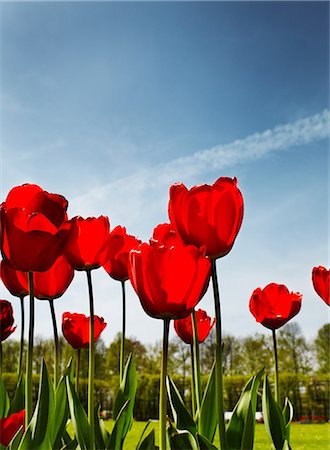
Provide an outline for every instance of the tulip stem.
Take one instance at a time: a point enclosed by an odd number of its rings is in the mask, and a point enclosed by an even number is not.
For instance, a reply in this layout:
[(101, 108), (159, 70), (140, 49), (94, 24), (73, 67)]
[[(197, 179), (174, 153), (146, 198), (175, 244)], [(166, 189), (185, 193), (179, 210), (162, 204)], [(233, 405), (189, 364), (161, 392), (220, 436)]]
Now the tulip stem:
[(276, 331), (274, 328), (272, 331), (273, 343), (274, 359), (275, 379), (275, 399), (278, 404), (279, 402), (279, 386), (278, 367), (278, 361), (277, 346), (276, 335)]
[(94, 305), (92, 283), (91, 274), (91, 270), (86, 270), (87, 276), (89, 295), (90, 318), (89, 327), (89, 363), (88, 386), (88, 418), (91, 429), (92, 450), (94, 450), (95, 446), (94, 425), (94, 382), (95, 360), (95, 354), (94, 331)]
[(32, 416), (33, 403), (32, 398), (32, 391), (33, 387), (32, 380), (33, 349), (35, 312), (34, 309), (34, 291), (33, 276), (33, 272), (28, 272), (29, 299), (29, 327), (28, 346), (27, 355), (26, 374), (25, 397), (25, 407), (26, 411), (25, 420), (25, 428), (27, 429), (29, 423)]
[(20, 345), (20, 349), (19, 356), (17, 374), (18, 374), (18, 378), (19, 380), (22, 370), (22, 365), (24, 346), (24, 326), (25, 320), (24, 301), (24, 296), (20, 296), (20, 300), (21, 320), (21, 328)]
[(195, 417), (196, 411), (196, 395), (195, 384), (196, 386), (195, 377), (195, 364), (194, 351), (194, 347), (193, 343), (190, 344), (191, 356), (191, 395), (192, 409), (192, 413), (193, 417)]
[(193, 336), (193, 346), (195, 365), (194, 363), (195, 376), (195, 380), (196, 402), (196, 414), (198, 417), (200, 413), (201, 401), (201, 388), (200, 365), (199, 346), (198, 331), (197, 322), (195, 310), (193, 310), (191, 317), (192, 322)]
[(3, 363), (3, 355), (2, 342), (0, 339), (0, 379), (2, 379), (2, 375)]
[(125, 281), (121, 281), (122, 289), (122, 333), (121, 338), (120, 359), (120, 382), (122, 381), (123, 377), (124, 370), (125, 356), (125, 341), (126, 321), (126, 300), (125, 285)]
[(222, 450), (227, 450), (227, 445), (226, 432), (224, 414), (224, 403), (223, 380), (223, 357), (222, 342), (221, 319), (220, 299), (219, 290), (216, 267), (216, 260), (211, 259), (212, 277), (213, 290), (214, 296), (215, 312), (216, 340), (216, 397), (218, 413), (218, 418), (219, 436)]
[(54, 387), (56, 388), (58, 381), (58, 372), (59, 362), (58, 335), (56, 318), (54, 304), (54, 300), (50, 298), (49, 303), (51, 314), (53, 327), (54, 341)]
[(78, 396), (79, 386), (79, 379), (80, 365), (81, 353), (81, 349), (79, 348), (77, 349), (76, 350), (76, 368), (75, 385), (75, 389)]
[(161, 369), (160, 390), (159, 413), (160, 437), (160, 443), (159, 450), (166, 450), (166, 423), (167, 405), (166, 382), (167, 370), (168, 348), (169, 331), (170, 319), (164, 319), (163, 342), (162, 352)]

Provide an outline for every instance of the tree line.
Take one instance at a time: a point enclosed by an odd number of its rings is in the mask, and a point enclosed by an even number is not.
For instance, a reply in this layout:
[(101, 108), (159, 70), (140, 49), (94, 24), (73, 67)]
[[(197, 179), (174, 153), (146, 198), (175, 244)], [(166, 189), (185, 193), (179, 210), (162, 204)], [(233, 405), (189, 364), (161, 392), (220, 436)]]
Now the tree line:
[[(330, 323), (325, 324), (318, 330), (315, 339), (307, 341), (298, 323), (292, 322), (278, 330), (278, 344), (279, 366), (282, 382), (282, 395), (289, 395), (295, 406), (295, 417), (310, 419), (317, 416), (329, 421), (330, 335)], [(228, 409), (235, 403), (242, 387), (249, 376), (263, 367), (271, 377), (274, 371), (271, 336), (257, 333), (241, 338), (228, 334), (224, 334), (223, 342), (225, 387)], [(151, 345), (146, 345), (131, 337), (126, 339), (125, 350), (127, 359), (130, 352), (134, 353), (139, 379), (139, 384), (135, 412), (136, 418), (143, 419), (145, 409), (146, 415), (154, 410), (157, 415), (158, 401), (158, 393), (161, 353), (161, 341)], [(95, 354), (96, 394), (102, 401), (102, 407), (111, 412), (113, 397), (118, 387), (119, 375), (120, 332), (107, 347), (102, 339), (97, 340)], [(190, 402), (190, 375), (191, 371), (190, 346), (176, 337), (169, 343), (169, 362), (168, 373), (175, 379), (182, 395)], [(15, 386), (19, 344), (17, 340), (9, 339), (3, 343), (3, 365), (4, 379), (7, 378), (8, 390)], [(40, 372), (43, 357), (51, 374), (53, 369), (53, 339), (35, 338), (33, 369), (34, 373)], [(205, 380), (213, 364), (215, 348), (213, 331), (200, 347), (201, 373), (205, 375)], [(60, 353), (59, 368), (62, 374), (73, 354), (73, 350), (61, 336), (59, 342)], [(86, 383), (88, 368), (88, 349), (81, 352), (81, 383), (80, 394), (83, 401), (86, 395)]]

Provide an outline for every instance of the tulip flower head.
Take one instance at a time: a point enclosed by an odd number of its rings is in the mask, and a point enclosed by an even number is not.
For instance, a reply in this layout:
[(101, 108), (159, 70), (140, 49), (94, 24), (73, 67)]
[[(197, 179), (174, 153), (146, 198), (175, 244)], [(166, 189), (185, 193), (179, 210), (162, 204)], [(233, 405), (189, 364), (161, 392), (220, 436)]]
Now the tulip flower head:
[(9, 264), (7, 260), (2, 260), (0, 263), (0, 271), (1, 279), (3, 283), (10, 293), (14, 296), (22, 298), (29, 294), (27, 273), (25, 272), (18, 271), (12, 268)]
[(0, 419), (0, 444), (4, 446), (4, 447), (8, 447), (10, 443), (21, 427), (24, 429), (25, 419), (25, 410), (21, 410), (20, 412), (14, 413), (7, 417)]
[(312, 273), (312, 280), (314, 288), (317, 293), (323, 300), (326, 304), (330, 306), (330, 270), (327, 270), (326, 268), (322, 266), (317, 266), (319, 267), (314, 267)]
[(164, 224), (160, 224), (154, 229), (152, 238), (150, 240), (150, 245), (159, 247), (162, 246), (170, 247), (173, 246), (183, 246), (185, 245), (178, 234), (175, 230), (172, 224), (166, 223), (162, 223)]
[(17, 326), (13, 326), (14, 323), (13, 310), (12, 306), (10, 302), (6, 300), (0, 300), (0, 341), (4, 341), (6, 339), (15, 331), (16, 327)]
[(243, 198), (241, 193), (237, 186), (237, 182), (236, 178), (232, 178), (221, 177), (211, 186), (206, 184), (194, 186), (190, 191), (181, 183), (174, 184), (170, 187), (169, 198), (169, 216), (173, 226), (185, 244), (188, 245), (192, 244), (199, 248), (205, 245), (207, 257), (214, 259), (224, 256), (231, 250), (242, 223), (243, 215)]
[[(62, 316), (62, 331), (64, 336), (67, 341), (72, 347), (76, 349), (89, 347), (89, 318), (83, 314), (65, 312)], [(100, 317), (94, 314), (94, 343), (99, 339), (101, 333), (107, 325), (104, 321), (103, 317)]]
[(34, 284), (34, 294), (36, 298), (43, 300), (50, 300), (61, 297), (67, 289), (71, 283), (73, 279), (74, 275), (74, 271), (71, 266), (68, 262), (65, 256), (61, 255), (55, 262), (51, 268), (44, 272), (38, 272), (34, 274), (33, 282)]
[[(198, 340), (201, 344), (208, 336), (215, 322), (216, 321), (207, 315), (206, 311), (200, 309), (196, 311), (196, 317), (198, 333)], [(192, 314), (184, 319), (174, 321), (174, 328), (177, 334), (185, 343), (189, 344), (193, 344), (193, 321)]]
[(48, 193), (38, 186), (33, 184), (26, 184), (12, 188), (0, 209), (1, 227), (2, 231), (1, 248), (3, 258), (7, 260), (12, 268), (26, 272), (47, 271), (62, 252), (70, 232), (71, 225), (67, 220), (67, 209), (68, 203), (66, 199), (60, 195)]
[(133, 287), (137, 294), (146, 313), (152, 317), (162, 319), (179, 319), (187, 317), (204, 295), (208, 286), (210, 275), (210, 261), (205, 257), (204, 253), (194, 246), (186, 246), (158, 247), (143, 243), (139, 248), (130, 252), (129, 259), (129, 276)]
[(280, 328), (298, 313), (301, 307), (302, 295), (298, 293), (289, 292), (286, 286), (280, 284), (272, 283), (267, 285), (264, 289), (259, 288), (255, 289), (251, 296), (249, 306), (251, 311), (257, 322), (272, 330)]
[(108, 217), (103, 216), (97, 217), (90, 217), (85, 219), (79, 216), (72, 218), (71, 221), (73, 230), (66, 247), (65, 255), (72, 268), (80, 271), (84, 270), (87, 271), (99, 268), (105, 263), (106, 253), (110, 232), (110, 226)]
[(110, 276), (114, 279), (123, 282), (128, 280), (128, 262), (129, 252), (140, 245), (141, 241), (133, 236), (126, 234), (126, 227), (117, 226), (112, 231), (108, 240), (106, 256), (106, 261), (103, 267)]

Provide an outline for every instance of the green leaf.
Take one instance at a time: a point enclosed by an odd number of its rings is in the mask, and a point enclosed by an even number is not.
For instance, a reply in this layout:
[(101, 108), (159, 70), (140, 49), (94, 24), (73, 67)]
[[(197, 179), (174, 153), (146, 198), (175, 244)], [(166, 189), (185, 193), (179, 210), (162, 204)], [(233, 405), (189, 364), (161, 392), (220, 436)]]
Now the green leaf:
[(121, 450), (123, 445), (124, 437), (125, 437), (124, 432), (126, 425), (127, 418), (126, 416), (128, 413), (130, 400), (127, 400), (117, 416), (116, 421), (106, 448), (108, 450)]
[(255, 427), (255, 419), (257, 400), (257, 394), (261, 379), (264, 369), (262, 369), (248, 380), (235, 407), (226, 432), (228, 445), (230, 449), (237, 450), (241, 449), (248, 450), (253, 450)]
[(199, 434), (197, 434), (197, 440), (199, 445), (199, 449), (202, 450), (218, 450), (217, 447), (212, 444), (208, 439), (203, 436)]
[(76, 439), (73, 439), (62, 447), (61, 448), (60, 450), (73, 450), (77, 449), (77, 446), (78, 444)]
[(123, 429), (123, 439), (125, 439), (127, 433), (131, 427), (133, 420), (133, 412), (137, 387), (137, 379), (136, 368), (134, 359), (130, 353), (127, 361), (124, 372), (122, 381), (119, 388), (115, 401), (113, 412), (115, 421), (119, 416), (119, 415), (127, 401), (129, 401), (125, 415), (125, 423)]
[(38, 398), (34, 413), (27, 430), (23, 437), (22, 441), (19, 447), (20, 450), (29, 450), (32, 448), (35, 450), (39, 449), (44, 450), (52, 449), (50, 442), (51, 429), (54, 418), (54, 394), (53, 385), (50, 379), (44, 360), (43, 359), (42, 363), (39, 387)]
[(24, 374), (21, 374), (18, 381), (13, 399), (12, 399), (9, 410), (8, 415), (19, 412), (25, 408), (25, 379)]
[(9, 397), (4, 384), (2, 378), (0, 378), (0, 418), (3, 418), (7, 416), (9, 409), (10, 406)]
[(69, 408), (67, 392), (66, 385), (66, 379), (64, 375), (60, 381), (56, 389), (55, 396), (55, 409), (54, 416), (56, 419), (53, 424), (51, 432), (51, 442), (54, 450), (62, 448), (61, 439), (65, 430), (66, 425), (69, 415)]
[(282, 450), (292, 450), (287, 439), (285, 439), (284, 443), (283, 448)]
[(281, 410), (279, 406), (275, 400), (272, 394), (268, 380), (265, 374), (263, 389), (262, 407), (263, 411), (264, 421), (267, 433), (274, 446), (276, 450), (282, 450), (284, 445), (285, 435), (285, 425)]
[(148, 428), (150, 428), (151, 422), (151, 420), (149, 420), (146, 425), (141, 435), (140, 439), (136, 448), (136, 450), (158, 450), (159, 447), (155, 445), (155, 432), (154, 428), (147, 433)]
[(215, 400), (216, 396), (216, 391), (215, 362), (214, 362), (211, 370), (205, 390), (203, 396), (199, 420), (199, 431), (201, 435), (205, 437), (208, 441), (213, 442), (214, 437), (216, 429), (218, 423), (217, 404)]
[(294, 413), (293, 406), (289, 399), (286, 396), (284, 407), (282, 413), (283, 418), (285, 427), (285, 436), (289, 444), (290, 440), (290, 428)]
[(171, 433), (169, 438), (170, 442), (171, 449), (174, 450), (199, 450), (196, 441), (194, 437), (189, 431), (185, 430), (176, 430), (176, 432), (175, 433)]
[(189, 412), (186, 408), (178, 390), (175, 384), (171, 378), (168, 375), (166, 380), (167, 386), (168, 395), (175, 423), (177, 428), (181, 430), (187, 430), (194, 435), (197, 431), (197, 427), (194, 421)]
[(82, 450), (88, 450), (92, 448), (92, 444), (91, 431), (90, 427), (85, 410), (81, 404), (79, 399), (70, 380), (69, 376), (66, 376), (66, 383), (68, 399), (71, 420), (76, 438), (81, 449)]
[(107, 444), (110, 437), (110, 435), (107, 430), (104, 424), (104, 421), (101, 419), (100, 414), (101, 405), (99, 403), (95, 406), (94, 411), (94, 415), (95, 433), (95, 437), (96, 445), (98, 450), (103, 450), (105, 449)]

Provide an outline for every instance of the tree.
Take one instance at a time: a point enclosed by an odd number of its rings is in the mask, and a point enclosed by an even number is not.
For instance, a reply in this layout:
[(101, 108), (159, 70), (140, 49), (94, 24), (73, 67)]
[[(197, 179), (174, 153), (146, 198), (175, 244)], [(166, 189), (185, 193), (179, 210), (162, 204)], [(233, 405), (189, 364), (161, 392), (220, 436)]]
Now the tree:
[(267, 373), (271, 372), (273, 367), (272, 350), (271, 337), (258, 333), (257, 332), (254, 336), (250, 336), (243, 338), (241, 346), (241, 362), (242, 366), (241, 373), (244, 374), (253, 374), (260, 370), (264, 366)]
[(318, 366), (317, 372), (322, 373), (330, 373), (330, 322), (321, 327), (318, 331), (317, 336), (314, 341), (314, 349)]
[[(137, 370), (141, 372), (145, 371), (145, 367), (148, 366), (146, 359), (147, 359), (147, 351), (145, 346), (139, 341), (133, 337), (129, 338), (125, 338), (125, 362), (131, 352), (135, 357), (135, 361)], [(106, 358), (105, 369), (109, 374), (114, 375), (119, 375), (120, 357), (121, 333), (117, 333), (114, 339), (111, 343), (106, 352)]]

